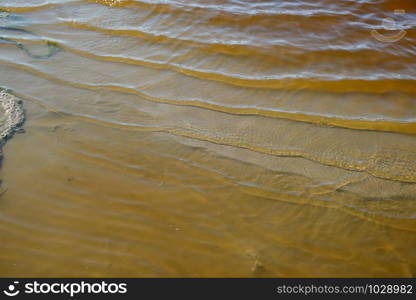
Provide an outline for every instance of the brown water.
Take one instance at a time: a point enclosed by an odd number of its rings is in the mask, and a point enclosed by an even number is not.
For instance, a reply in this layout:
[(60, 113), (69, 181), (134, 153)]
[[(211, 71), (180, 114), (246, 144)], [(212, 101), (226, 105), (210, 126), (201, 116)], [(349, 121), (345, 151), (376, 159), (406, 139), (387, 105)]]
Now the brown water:
[(416, 276), (416, 2), (412, 0), (297, 0), (289, 1), (209, 0), (109, 1), (33, 0), (1, 0), (0, 5), (0, 85), (22, 99), (26, 113), (25, 134), (15, 135), (4, 147), (0, 204), (0, 276)]

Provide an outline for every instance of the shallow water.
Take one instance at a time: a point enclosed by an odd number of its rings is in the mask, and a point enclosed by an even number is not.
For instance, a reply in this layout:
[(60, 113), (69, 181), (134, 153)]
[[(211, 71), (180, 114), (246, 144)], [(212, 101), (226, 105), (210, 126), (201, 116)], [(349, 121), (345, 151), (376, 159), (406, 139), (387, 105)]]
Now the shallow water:
[(0, 85), (22, 99), (26, 112), (25, 134), (15, 135), (4, 147), (0, 204), (0, 276), (416, 276), (416, 270), (416, 34), (416, 3), (412, 0), (229, 1), (133, 1), (7, 0), (0, 3)]

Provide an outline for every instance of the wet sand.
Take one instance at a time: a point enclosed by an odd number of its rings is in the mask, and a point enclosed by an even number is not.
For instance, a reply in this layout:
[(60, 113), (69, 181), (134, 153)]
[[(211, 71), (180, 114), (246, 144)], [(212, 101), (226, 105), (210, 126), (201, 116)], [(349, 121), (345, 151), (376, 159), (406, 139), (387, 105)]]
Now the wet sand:
[[(271, 276), (414, 277), (416, 273), (416, 108), (414, 27), (402, 25), (407, 34), (402, 40), (389, 44), (378, 42), (370, 33), (395, 6), (411, 12), (415, 7), (413, 2), (380, 1), (377, 6), (366, 0), (355, 4), (331, 1), (306, 1), (293, 7), (285, 0), (281, 4), (216, 1), (154, 3), (123, 1), (112, 6), (98, 1), (6, 1), (3, 8), (10, 14), (3, 22), (26, 31), (1, 30), (2, 36), (23, 44), (29, 51), (24, 51), (8, 40), (0, 45), (0, 84), (22, 100), (26, 117), (25, 134), (16, 134), (4, 147), (0, 204), (0, 276)], [(59, 46), (60, 51), (50, 51), (49, 45)]]

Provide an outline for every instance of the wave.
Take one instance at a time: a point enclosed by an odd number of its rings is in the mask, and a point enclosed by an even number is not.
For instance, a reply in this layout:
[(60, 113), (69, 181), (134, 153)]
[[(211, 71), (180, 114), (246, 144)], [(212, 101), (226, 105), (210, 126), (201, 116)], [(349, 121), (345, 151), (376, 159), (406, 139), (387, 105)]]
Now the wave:
[[(87, 89), (83, 86), (76, 85), (70, 88), (68, 82), (57, 81), (52, 78), (47, 78), (59, 84), (55, 85), (40, 79), (37, 73), (29, 76), (19, 72), (18, 78), (22, 81), (17, 85), (26, 85), (30, 83), (40, 86), (47, 84), (50, 88), (50, 95), (43, 95), (38, 101), (48, 104), (58, 110), (86, 118), (96, 122), (119, 128), (152, 131), (163, 131), (174, 135), (186, 137), (215, 144), (235, 147), (274, 156), (287, 156), (302, 157), (326, 165), (339, 168), (364, 172), (382, 178), (406, 182), (416, 182), (412, 169), (414, 156), (411, 150), (414, 146), (414, 139), (410, 136), (368, 131), (359, 131), (337, 128), (313, 126), (306, 123), (267, 118), (221, 114), (214, 111), (210, 112), (204, 109), (181, 106), (175, 108), (170, 104), (147, 104), (145, 97), (142, 102), (138, 97), (122, 91), (108, 91), (104, 92), (99, 89)], [(108, 100), (111, 104), (111, 99), (118, 99), (117, 119), (114, 119), (114, 114), (105, 107)], [(70, 101), (74, 97), (89, 100), (84, 103)], [(11, 80), (3, 80), (11, 87), (16, 86)], [(145, 115), (132, 106), (134, 102)], [(67, 95), (57, 99), (52, 95)], [(9, 74), (16, 73), (12, 69), (8, 69)], [(286, 135), (287, 130), (292, 131), (291, 136)], [(327, 145), (331, 145), (331, 151), (326, 150)], [(357, 152), (355, 147), (361, 147), (361, 151)], [(100, 103), (95, 101), (91, 104), (94, 99), (99, 99)], [(142, 125), (137, 121), (142, 120)], [(228, 124), (234, 124), (231, 128)]]
[[(151, 89), (132, 85), (127, 82), (104, 82), (100, 79), (101, 83), (96, 83), (88, 81), (81, 82), (73, 78), (61, 78), (57, 75), (57, 70), (43, 71), (41, 65), (37, 67), (20, 59), (16, 59), (17, 64), (3, 59), (3, 63), (16, 66), (39, 76), (68, 85), (81, 88), (92, 89), (104, 89), (138, 95), (153, 102), (186, 106), (192, 106), (237, 115), (255, 115), (274, 118), (280, 118), (317, 124), (335, 126), (354, 129), (367, 130), (386, 131), (416, 134), (415, 118), (395, 118), (384, 115), (380, 115), (376, 117), (371, 117), (365, 114), (359, 115), (348, 115), (336, 114), (329, 112), (324, 113), (317, 111), (316, 112), (297, 109), (290, 109), (278, 106), (274, 107), (269, 107), (258, 104), (229, 103), (224, 101), (219, 101), (220, 97), (212, 100), (206, 98), (202, 98), (177, 96), (174, 98), (167, 98), (160, 95), (159, 89), (159, 95), (152, 92), (158, 88)], [(384, 86), (388, 87), (385, 81)]]

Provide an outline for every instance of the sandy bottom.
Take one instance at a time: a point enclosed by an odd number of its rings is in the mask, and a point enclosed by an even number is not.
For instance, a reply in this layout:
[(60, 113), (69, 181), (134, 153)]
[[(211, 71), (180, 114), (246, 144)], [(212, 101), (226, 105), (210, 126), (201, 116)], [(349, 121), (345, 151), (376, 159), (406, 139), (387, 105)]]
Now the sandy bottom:
[[(225, 172), (250, 172), (254, 166), (237, 161), (233, 161), (196, 146), (187, 146), (171, 135), (155, 132), (118, 130), (49, 111), (31, 102), (25, 102), (28, 117), (25, 134), (17, 134), (5, 147), (5, 159), (2, 171), (3, 193), (0, 199), (0, 272), (2, 276), (414, 276), (416, 272), (416, 237), (406, 220), (397, 219), (393, 225), (378, 224), (377, 220), (349, 212), (339, 207), (317, 203), (292, 203), (283, 198), (257, 194), (249, 188), (241, 188)], [(222, 165), (224, 173), (215, 172), (203, 166), (204, 162), (213, 165)], [(178, 154), (176, 158), (168, 155), (172, 151)]]

